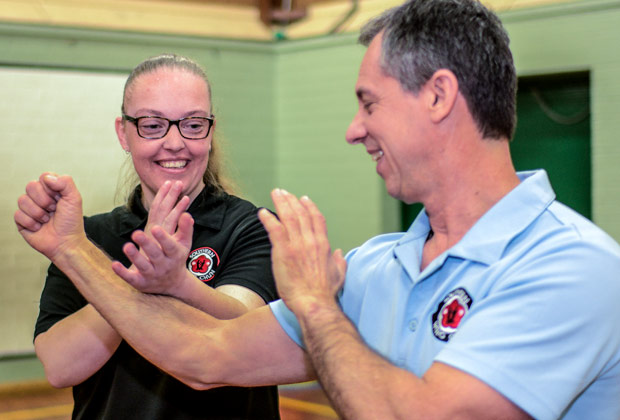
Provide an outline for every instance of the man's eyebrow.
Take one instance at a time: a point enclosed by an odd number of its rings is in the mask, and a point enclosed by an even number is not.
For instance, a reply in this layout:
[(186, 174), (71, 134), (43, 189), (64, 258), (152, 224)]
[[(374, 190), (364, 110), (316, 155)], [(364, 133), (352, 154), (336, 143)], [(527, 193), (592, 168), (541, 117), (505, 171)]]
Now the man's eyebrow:
[(367, 89), (363, 87), (361, 87), (356, 89), (356, 95), (359, 100), (370, 99), (367, 97), (374, 97), (374, 95)]

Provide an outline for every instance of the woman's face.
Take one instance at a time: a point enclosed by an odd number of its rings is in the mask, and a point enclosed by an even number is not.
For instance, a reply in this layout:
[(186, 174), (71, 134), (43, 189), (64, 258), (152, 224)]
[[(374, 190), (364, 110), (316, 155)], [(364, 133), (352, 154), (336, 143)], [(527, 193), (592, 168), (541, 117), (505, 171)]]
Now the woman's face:
[[(154, 140), (142, 138), (138, 134), (136, 125), (119, 117), (116, 121), (116, 130), (121, 146), (131, 153), (133, 164), (140, 179), (143, 193), (143, 204), (148, 208), (158, 190), (166, 180), (183, 181), (183, 194), (189, 196), (192, 202), (204, 187), (203, 176), (207, 166), (214, 128), (213, 126), (206, 139), (190, 140), (181, 136), (177, 125), (171, 125), (169, 131), (163, 138)], [(201, 77), (182, 69), (161, 68), (155, 71), (138, 76), (129, 88), (125, 101), (125, 114), (131, 117), (158, 116), (173, 120), (189, 117), (209, 117), (211, 106), (207, 85)]]

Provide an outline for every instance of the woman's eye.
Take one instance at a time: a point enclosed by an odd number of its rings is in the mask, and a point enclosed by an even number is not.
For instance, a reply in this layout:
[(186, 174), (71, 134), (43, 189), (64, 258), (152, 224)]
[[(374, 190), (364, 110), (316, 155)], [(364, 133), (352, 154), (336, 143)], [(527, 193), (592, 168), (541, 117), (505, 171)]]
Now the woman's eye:
[(166, 125), (161, 121), (151, 119), (149, 120), (142, 120), (140, 123), (140, 128), (143, 130), (152, 132), (160, 130), (165, 129)]
[(182, 129), (187, 132), (194, 133), (199, 133), (205, 130), (206, 124), (203, 122), (199, 120), (195, 121), (188, 121), (190, 120), (186, 121), (182, 124)]

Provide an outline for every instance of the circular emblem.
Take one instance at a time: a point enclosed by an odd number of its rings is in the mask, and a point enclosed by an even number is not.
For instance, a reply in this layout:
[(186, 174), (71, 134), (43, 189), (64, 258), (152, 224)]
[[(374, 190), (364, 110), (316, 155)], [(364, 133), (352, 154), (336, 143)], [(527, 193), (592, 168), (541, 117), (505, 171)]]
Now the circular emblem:
[(449, 293), (440, 303), (437, 310), (432, 317), (432, 327), (434, 336), (440, 340), (447, 342), (457, 330), (462, 320), (467, 313), (472, 303), (472, 299), (464, 288), (458, 288)]
[(190, 252), (188, 259), (188, 270), (200, 280), (204, 282), (210, 281), (215, 275), (216, 269), (219, 265), (220, 262), (218, 254), (210, 247), (202, 247)]

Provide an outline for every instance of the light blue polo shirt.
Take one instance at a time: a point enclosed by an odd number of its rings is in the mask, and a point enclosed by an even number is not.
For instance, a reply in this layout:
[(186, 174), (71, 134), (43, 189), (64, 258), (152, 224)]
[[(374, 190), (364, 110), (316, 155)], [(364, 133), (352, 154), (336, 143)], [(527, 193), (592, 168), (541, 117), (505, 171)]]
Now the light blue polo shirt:
[[(487, 383), (537, 419), (601, 419), (618, 420), (620, 416), (620, 248), (615, 241), (589, 221), (556, 200), (545, 171), (518, 173), (522, 182), (484, 215), (458, 243), (438, 257), (420, 273), (422, 249), (430, 229), (425, 211), (420, 213), (408, 231), (375, 237), (347, 255), (348, 266), (345, 283), (340, 299), (341, 306), (368, 345), (396, 365), (422, 376), (434, 361), (439, 361), (464, 371)], [(280, 324), (293, 340), (302, 345), (301, 333), (296, 318), (280, 300), (270, 305)]]

